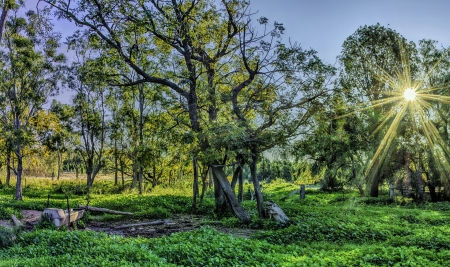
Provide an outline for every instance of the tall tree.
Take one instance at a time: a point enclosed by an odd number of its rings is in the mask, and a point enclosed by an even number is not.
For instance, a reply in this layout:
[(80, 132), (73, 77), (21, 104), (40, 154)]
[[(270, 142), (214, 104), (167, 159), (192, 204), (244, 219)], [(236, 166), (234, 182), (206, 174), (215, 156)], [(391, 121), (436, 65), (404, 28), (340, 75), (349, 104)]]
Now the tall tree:
[(0, 4), (0, 7), (2, 11), (0, 17), (0, 42), (1, 42), (3, 37), (3, 33), (5, 28), (7, 18), (9, 10), (15, 10), (20, 6), (18, 5), (23, 5), (23, 0), (19, 0), (17, 4), (15, 0), (2, 0)]
[[(287, 68), (295, 68), (297, 62), (303, 60), (302, 56), (317, 61), (313, 53), (301, 53), (298, 45), (291, 49), (278, 43), (284, 28), (279, 22), (262, 34), (258, 34), (252, 26), (252, 20), (248, 2), (241, 0), (223, 1), (203, 0), (163, 1), (150, 0), (144, 1), (65, 1), (44, 1), (56, 9), (59, 17), (68, 19), (87, 29), (86, 34), (96, 36), (120, 62), (127, 64), (139, 77), (135, 80), (121, 80), (122, 85), (136, 85), (142, 83), (153, 83), (171, 89), (164, 95), (178, 105), (182, 112), (176, 117), (179, 124), (190, 128), (199, 147), (201, 157), (212, 171), (215, 185), (216, 207), (229, 206), (242, 222), (250, 222), (250, 217), (237, 200), (223, 169), (224, 158), (227, 152), (224, 146), (221, 151), (212, 147), (215, 137), (208, 136), (207, 130), (222, 125), (227, 118), (237, 118), (243, 123), (246, 115), (251, 116), (251, 111), (242, 111), (246, 99), (252, 99), (252, 90), (261, 87), (255, 99), (266, 103), (274, 100), (264, 96), (267, 86), (273, 95), (277, 93), (277, 86), (274, 82), (269, 86), (263, 82), (266, 78), (275, 82), (279, 74), (289, 79), (296, 75), (284, 75)], [(274, 114), (285, 112), (289, 107), (288, 101), (277, 100), (274, 107), (262, 116), (268, 119), (263, 122), (262, 128), (268, 129), (270, 125), (275, 125), (272, 119)], [(243, 154), (255, 163), (262, 150), (257, 146), (253, 146), (252, 154)], [(263, 18), (259, 21), (267, 28), (267, 19)], [(247, 118), (247, 124), (259, 123), (257, 119), (251, 121)], [(259, 134), (263, 130), (249, 129)], [(297, 73), (302, 68), (291, 70)], [(254, 84), (258, 81), (262, 86)], [(263, 203), (259, 200), (258, 207)], [(254, 108), (253, 103), (249, 108)]]
[[(371, 102), (378, 101), (389, 96), (391, 92), (391, 88), (382, 79), (384, 72), (393, 77), (402, 71), (402, 53), (410, 63), (414, 64), (415, 47), (414, 43), (409, 43), (399, 34), (393, 30), (377, 24), (378, 25), (366, 26), (361, 27), (344, 41), (342, 52), (339, 58), (342, 65), (342, 70), (340, 79), (342, 87), (346, 90), (349, 101), (354, 101), (360, 104), (370, 105)], [(359, 113), (367, 118), (369, 127), (368, 131), (373, 132), (381, 123), (383, 114), (389, 109), (389, 105), (375, 105), (367, 112)], [(370, 178), (370, 196), (377, 197), (380, 178), (379, 172), (372, 172)], [(380, 138), (381, 131), (378, 131), (378, 135), (374, 136), (373, 143), (369, 146), (374, 150), (378, 145)], [(412, 74), (416, 73), (417, 68), (412, 64), (411, 69)], [(384, 159), (377, 158), (376, 160), (380, 161), (379, 165), (382, 165)]]
[(76, 42), (71, 42), (69, 46), (75, 50), (77, 61), (73, 62), (69, 75), (69, 86), (75, 93), (73, 100), (73, 112), (74, 120), (72, 125), (81, 140), (80, 144), (76, 150), (82, 159), (85, 166), (86, 174), (86, 185), (89, 192), (99, 171), (104, 167), (104, 157), (106, 134), (106, 107), (105, 98), (106, 84), (96, 76), (98, 68), (102, 67), (95, 59), (97, 54), (91, 51), (83, 40), (79, 40)]
[(30, 121), (44, 105), (49, 97), (55, 94), (58, 89), (58, 82), (61, 78), (61, 72), (65, 57), (61, 54), (57, 54), (59, 35), (52, 32), (52, 26), (49, 22), (48, 15), (48, 10), (44, 9), (38, 14), (32, 11), (27, 12), (25, 18), (19, 17), (16, 9), (6, 22), (2, 48), (0, 55), (2, 59), (0, 74), (0, 81), (1, 87), (0, 91), (1, 119), (3, 125), (7, 130), (17, 162), (17, 167), (15, 171), (17, 177), (15, 198), (22, 201), (23, 147), (30, 143), (33, 137), (30, 126)]

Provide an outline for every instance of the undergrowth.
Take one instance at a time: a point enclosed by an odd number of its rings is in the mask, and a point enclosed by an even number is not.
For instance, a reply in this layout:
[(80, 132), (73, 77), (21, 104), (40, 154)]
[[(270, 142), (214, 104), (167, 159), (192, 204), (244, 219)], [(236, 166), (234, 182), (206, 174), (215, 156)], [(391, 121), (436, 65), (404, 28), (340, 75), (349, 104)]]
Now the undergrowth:
[[(61, 264), (68, 266), (450, 266), (450, 230), (447, 226), (450, 216), (450, 203), (416, 203), (406, 198), (398, 197), (390, 202), (385, 195), (377, 199), (359, 197), (356, 192), (323, 193), (314, 188), (308, 188), (303, 201), (296, 194), (284, 200), (280, 200), (299, 186), (279, 182), (263, 185), (264, 199), (277, 202), (291, 220), (284, 225), (270, 220), (257, 219), (256, 203), (247, 198), (242, 204), (252, 217), (252, 222), (246, 226), (232, 216), (218, 216), (213, 213), (214, 203), (213, 198), (206, 198), (203, 207), (195, 212), (206, 216), (204, 224), (211, 222), (211, 226), (190, 232), (180, 233), (158, 239), (126, 238), (88, 231), (69, 231), (44, 228), (27, 233), (17, 233), (1, 228), (2, 236), (12, 234), (10, 239), (1, 240), (0, 257), (0, 266), (45, 266)], [(181, 213), (191, 213), (191, 198), (187, 190), (183, 190), (178, 194), (172, 189), (161, 188), (142, 195), (132, 192), (117, 194), (92, 194), (90, 205), (117, 210), (134, 212), (133, 219), (143, 220), (169, 217)], [(47, 194), (25, 195), (25, 202), (14, 201), (0, 190), (0, 216), (6, 218), (13, 214), (19, 215), (20, 209), (29, 208), (45, 208)], [(218, 232), (213, 227), (218, 223), (223, 227), (253, 228), (255, 233), (248, 239)], [(52, 192), (51, 205), (65, 207), (65, 193)], [(93, 212), (85, 219), (94, 218), (101, 220), (123, 220), (129, 217), (105, 215)], [(73, 194), (69, 197), (72, 205), (85, 204), (85, 197)], [(53, 189), (43, 187), (47, 192)]]

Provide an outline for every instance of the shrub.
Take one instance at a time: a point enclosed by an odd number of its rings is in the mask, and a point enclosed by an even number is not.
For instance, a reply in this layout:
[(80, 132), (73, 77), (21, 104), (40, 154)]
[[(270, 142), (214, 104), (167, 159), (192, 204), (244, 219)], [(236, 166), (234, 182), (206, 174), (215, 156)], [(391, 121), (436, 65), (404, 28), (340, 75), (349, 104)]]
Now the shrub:
[(0, 226), (0, 248), (4, 248), (9, 247), (13, 245), (15, 240), (16, 240), (16, 236), (12, 230)]

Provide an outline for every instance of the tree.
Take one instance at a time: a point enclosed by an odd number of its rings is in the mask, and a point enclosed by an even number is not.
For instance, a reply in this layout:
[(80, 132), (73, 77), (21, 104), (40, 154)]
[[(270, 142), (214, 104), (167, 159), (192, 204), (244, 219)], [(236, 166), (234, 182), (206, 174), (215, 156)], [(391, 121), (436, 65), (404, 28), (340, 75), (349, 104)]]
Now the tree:
[[(399, 34), (393, 30), (377, 24), (377, 25), (360, 27), (357, 31), (346, 39), (343, 45), (342, 53), (339, 59), (342, 65), (342, 71), (340, 77), (341, 85), (345, 90), (347, 98), (352, 102), (365, 103), (365, 105), (369, 105), (389, 96), (391, 89), (382, 78), (386, 73), (395, 78), (397, 73), (401, 72), (403, 62), (401, 57), (402, 53), (411, 64), (411, 73), (413, 76), (417, 69), (414, 64), (415, 47), (414, 43), (409, 43)], [(359, 112), (366, 118), (368, 127), (367, 131), (372, 132), (381, 124), (383, 113), (389, 109), (390, 105), (384, 105), (376, 104), (366, 112)], [(380, 176), (378, 172), (373, 172), (371, 176), (370, 185), (370, 196), (374, 197), (378, 196), (378, 188), (380, 180)], [(376, 147), (380, 138), (381, 130), (374, 138), (373, 142), (369, 147)], [(378, 159), (377, 160), (382, 161), (385, 159)], [(381, 161), (379, 165), (383, 164)]]
[[(299, 73), (311, 58), (311, 68), (318, 60), (314, 53), (301, 51), (298, 45), (289, 48), (278, 42), (284, 29), (282, 24), (275, 22), (273, 28), (260, 35), (252, 28), (248, 2), (239, 0), (228, 1), (196, 0), (174, 1), (155, 1), (157, 0), (116, 2), (106, 1), (43, 1), (55, 8), (59, 17), (68, 19), (86, 28), (85, 34), (99, 39), (113, 56), (114, 60), (127, 64), (139, 77), (135, 80), (124, 79), (120, 80), (121, 85), (132, 86), (144, 83), (152, 83), (171, 89), (163, 95), (181, 110), (176, 119), (178, 124), (190, 128), (198, 145), (199, 156), (212, 171), (215, 185), (216, 206), (219, 211), (228, 205), (242, 222), (249, 222), (250, 218), (237, 200), (224, 172), (224, 164), (228, 152), (225, 145), (219, 149), (211, 144), (218, 138), (207, 135), (208, 129), (220, 128), (226, 118), (238, 118), (239, 122), (248, 124), (259, 123), (257, 117), (263, 118), (261, 128), (255, 127), (231, 126), (242, 134), (239, 128), (248, 130), (245, 134), (251, 138), (256, 137), (246, 148), (252, 154), (244, 153), (256, 167), (259, 154), (264, 150), (255, 144), (270, 140), (259, 135), (264, 132), (268, 133), (272, 131), (269, 126), (275, 125), (282, 126), (281, 119), (277, 125), (273, 119), (275, 114), (280, 114), (290, 109), (296, 110), (303, 109), (300, 102), (295, 105), (279, 98), (268, 112), (262, 112), (264, 104), (257, 104), (273, 101), (270, 97), (276, 94), (278, 86), (275, 82), (265, 84), (265, 79), (276, 81), (279, 74), (283, 76), (283, 80), (297, 80), (294, 75), (287, 75), (286, 69), (295, 67), (301, 62), (299, 68), (290, 71)], [(253, 96), (256, 101), (252, 101), (248, 111), (242, 106), (247, 100), (253, 100)], [(250, 119), (251, 111), (259, 105), (254, 118)], [(258, 198), (258, 210), (262, 213), (262, 199)], [(317, 91), (313, 89), (314, 93), (308, 94), (308, 99), (314, 99)], [(263, 18), (259, 21), (267, 28), (267, 19)], [(305, 87), (297, 87), (305, 89), (311, 83), (305, 82)], [(224, 138), (235, 135), (234, 131)], [(257, 95), (251, 95), (253, 90), (257, 91)], [(254, 179), (254, 186), (259, 186)]]
[(76, 149), (83, 161), (86, 171), (86, 185), (89, 192), (99, 171), (104, 167), (104, 156), (106, 133), (106, 116), (105, 97), (106, 85), (96, 75), (96, 70), (100, 67), (93, 58), (95, 57), (82, 41), (75, 43), (71, 43), (71, 47), (76, 51), (77, 59), (73, 64), (70, 70), (69, 82), (69, 86), (75, 93), (73, 100), (73, 112), (74, 120), (72, 126), (81, 140), (80, 144)]
[(1, 42), (3, 37), (3, 33), (5, 28), (7, 18), (9, 10), (14, 10), (18, 9), (19, 5), (23, 5), (23, 1), (19, 1), (17, 4), (15, 0), (2, 0), (0, 6), (2, 9), (2, 11), (0, 17), (0, 42)]
[(19, 17), (16, 9), (6, 23), (2, 48), (0, 55), (2, 59), (0, 74), (0, 81), (2, 85), (0, 91), (1, 118), (2, 124), (12, 145), (17, 164), (15, 171), (17, 177), (15, 198), (22, 201), (23, 146), (29, 145), (33, 138), (31, 130), (30, 120), (37, 114), (49, 97), (58, 91), (58, 81), (60, 81), (62, 68), (65, 58), (62, 54), (57, 54), (56, 50), (58, 46), (59, 35), (52, 32), (48, 17), (48, 10), (43, 9), (39, 15), (32, 11), (27, 12), (25, 18)]

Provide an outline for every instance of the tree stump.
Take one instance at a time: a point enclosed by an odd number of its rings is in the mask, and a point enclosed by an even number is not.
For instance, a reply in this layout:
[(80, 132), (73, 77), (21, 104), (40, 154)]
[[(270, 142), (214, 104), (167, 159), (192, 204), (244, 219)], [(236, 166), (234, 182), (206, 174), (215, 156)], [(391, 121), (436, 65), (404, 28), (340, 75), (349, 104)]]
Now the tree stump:
[(301, 185), (300, 190), (300, 198), (301, 200), (305, 199), (305, 185)]
[(389, 189), (390, 191), (389, 196), (390, 200), (394, 200), (394, 185), (392, 183), (389, 185)]

